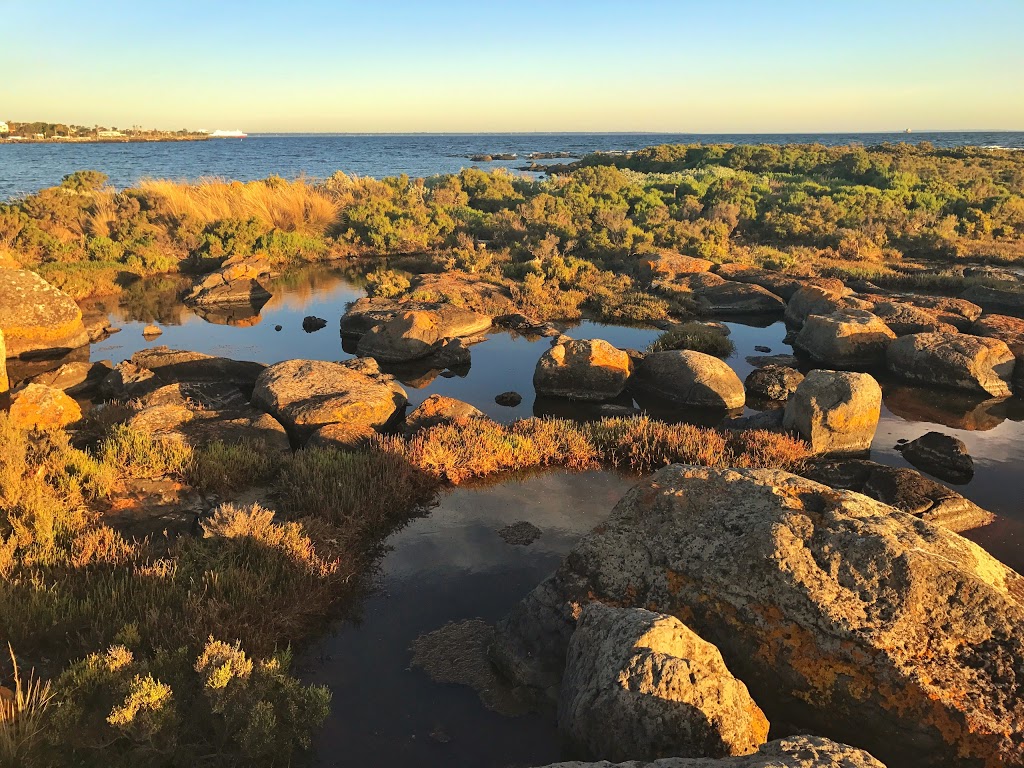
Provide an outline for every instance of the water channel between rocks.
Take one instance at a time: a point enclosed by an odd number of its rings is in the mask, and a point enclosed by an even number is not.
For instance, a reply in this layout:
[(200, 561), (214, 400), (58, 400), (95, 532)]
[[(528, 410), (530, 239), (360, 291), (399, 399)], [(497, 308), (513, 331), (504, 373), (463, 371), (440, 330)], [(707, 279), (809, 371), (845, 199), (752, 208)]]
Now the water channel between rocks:
[[(553, 471), (483, 487), (462, 487), (444, 495), (430, 515), (416, 520), (389, 539), (391, 550), (382, 563), (380, 589), (364, 602), (361, 622), (342, 622), (303, 652), (298, 664), (305, 679), (330, 685), (335, 694), (332, 714), (316, 745), (318, 765), (469, 765), (480, 766), (539, 765), (561, 757), (552, 717), (531, 716), (508, 718), (487, 710), (469, 688), (432, 683), (423, 671), (409, 669), (411, 644), (419, 635), (466, 618), (498, 619), (553, 570), (578, 538), (602, 521), (633, 480), (617, 473)], [(274, 295), (258, 316), (201, 318), (182, 306), (165, 280), (164, 292), (138, 290), (118, 300), (94, 302), (91, 311), (106, 311), (122, 331), (91, 347), (91, 359), (117, 362), (146, 347), (159, 345), (269, 363), (296, 358), (339, 360), (348, 358), (337, 329), (346, 305), (364, 292), (339, 271), (319, 268), (281, 277), (270, 287)], [(894, 448), (899, 439), (913, 439), (934, 429), (963, 439), (976, 462), (973, 480), (954, 489), (1000, 516), (995, 524), (965, 534), (1015, 569), (1024, 570), (1024, 406), (1022, 398), (985, 402), (882, 380), (885, 401), (870, 458), (887, 465), (910, 466)], [(472, 367), (465, 377), (429, 370), (401, 374), (412, 408), (434, 393), (462, 399), (502, 422), (535, 415), (587, 416), (586, 409), (534, 397), (532, 377), (536, 362), (551, 341), (495, 331), (472, 349)], [(765, 346), (774, 354), (790, 353), (782, 321), (727, 322), (737, 351), (727, 360), (742, 380), (753, 367), (746, 359)], [(660, 331), (584, 322), (566, 329), (573, 338), (603, 338), (619, 348), (644, 349)], [(504, 526), (525, 519), (541, 529), (541, 538), (526, 547), (506, 543), (497, 532)], [(496, 405), (494, 396), (509, 389), (523, 394), (523, 403), (513, 408)], [(302, 318), (308, 314), (327, 319), (327, 327), (313, 334), (302, 331)], [(153, 321), (164, 331), (156, 340), (143, 340), (142, 328)]]

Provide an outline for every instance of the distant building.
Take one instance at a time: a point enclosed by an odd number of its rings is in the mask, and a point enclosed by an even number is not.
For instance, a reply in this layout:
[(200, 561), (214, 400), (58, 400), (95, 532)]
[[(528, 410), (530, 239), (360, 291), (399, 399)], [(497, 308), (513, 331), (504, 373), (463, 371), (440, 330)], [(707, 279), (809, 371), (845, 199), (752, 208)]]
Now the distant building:
[(0, 121), (0, 134), (8, 134), (10, 131), (8, 124), (6, 122)]
[(102, 130), (97, 133), (100, 138), (109, 138), (120, 137), (124, 136), (123, 132), (116, 130)]

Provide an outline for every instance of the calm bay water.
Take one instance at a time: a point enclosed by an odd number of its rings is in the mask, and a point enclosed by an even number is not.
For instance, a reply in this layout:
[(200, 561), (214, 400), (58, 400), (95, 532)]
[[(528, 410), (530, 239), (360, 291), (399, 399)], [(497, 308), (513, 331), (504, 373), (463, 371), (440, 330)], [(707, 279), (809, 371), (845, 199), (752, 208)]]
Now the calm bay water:
[[(632, 150), (663, 143), (723, 143), (750, 144), (819, 143), (830, 146), (859, 143), (870, 146), (886, 142), (931, 142), (938, 147), (993, 146), (1024, 149), (1024, 132), (929, 132), (920, 133), (776, 134), (557, 134), (316, 134), (256, 135), (240, 140), (214, 140), (195, 142), (93, 144), (0, 144), (0, 201), (58, 183), (63, 176), (76, 170), (93, 169), (106, 173), (115, 187), (129, 187), (143, 178), (195, 179), (206, 176), (246, 181), (276, 174), (290, 179), (302, 175), (322, 179), (339, 170), (355, 175), (379, 177), (406, 173), (413, 177), (455, 172), (474, 164), (486, 168), (522, 166), (530, 152), (569, 152), (580, 155), (596, 151)], [(472, 164), (470, 154), (517, 154), (518, 160)]]

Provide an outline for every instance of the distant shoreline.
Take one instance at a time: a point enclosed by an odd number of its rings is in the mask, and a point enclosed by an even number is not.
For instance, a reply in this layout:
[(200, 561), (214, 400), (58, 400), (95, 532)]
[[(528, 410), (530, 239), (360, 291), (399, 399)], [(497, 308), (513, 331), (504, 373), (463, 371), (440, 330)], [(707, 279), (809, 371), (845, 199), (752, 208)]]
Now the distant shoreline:
[(56, 137), (46, 138), (0, 137), (0, 145), (46, 144), (113, 143), (145, 143), (207, 141), (211, 137), (207, 135), (192, 135), (130, 136), (126, 135), (117, 137)]

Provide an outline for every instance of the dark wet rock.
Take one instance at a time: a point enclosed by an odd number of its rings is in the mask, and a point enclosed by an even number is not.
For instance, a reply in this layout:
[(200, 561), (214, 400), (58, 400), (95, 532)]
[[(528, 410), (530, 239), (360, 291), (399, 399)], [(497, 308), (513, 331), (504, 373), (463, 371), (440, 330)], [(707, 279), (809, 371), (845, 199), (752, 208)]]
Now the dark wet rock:
[(302, 322), (302, 328), (307, 333), (312, 333), (327, 327), (327, 320), (314, 316), (306, 316)]
[(303, 443), (319, 429), (327, 424), (343, 424), (360, 428), (384, 428), (397, 420), (407, 401), (406, 392), (390, 377), (379, 374), (367, 374), (338, 363), (308, 360), (291, 360), (269, 366), (257, 379), (252, 398), (253, 405), (277, 418), (299, 443)]
[(5, 336), (6, 356), (10, 358), (44, 356), (59, 356), (89, 343), (89, 337), (82, 320), (82, 313), (77, 304), (67, 295), (28, 270), (0, 268), (0, 328)]
[(107, 399), (128, 399), (140, 397), (162, 386), (165, 382), (157, 378), (153, 371), (128, 361), (121, 361), (102, 379), (100, 386), (100, 394)]
[(755, 345), (754, 350), (761, 353), (766, 353), (766, 354), (771, 352), (771, 348), (766, 346), (759, 345)]
[(731, 674), (717, 648), (700, 637), (677, 618), (639, 608), (618, 608), (592, 603), (584, 607), (568, 645), (558, 704), (559, 731), (582, 753), (612, 761), (652, 759), (666, 757), (720, 757), (749, 754), (766, 742), (769, 722), (751, 698), (745, 685)]
[(791, 354), (774, 354), (776, 355), (754, 356), (749, 356), (745, 358), (746, 362), (755, 367), (763, 367), (773, 365), (794, 368), (799, 365), (799, 359), (795, 356)]
[(978, 286), (973, 286), (960, 294), (960, 298), (978, 305), (986, 312), (1003, 312), (1018, 315), (1024, 315), (1024, 290), (1019, 286), (1009, 288)]
[(208, 275), (188, 292), (184, 299), (186, 304), (199, 306), (225, 304), (236, 304), (249, 305), (257, 312), (273, 296), (259, 280), (269, 277), (270, 268), (266, 261), (245, 257), (233, 257), (224, 262), (219, 270)]
[(993, 515), (951, 489), (922, 475), (916, 470), (903, 467), (892, 467), (865, 460), (850, 460), (836, 463), (815, 465), (803, 473), (806, 477), (834, 488), (859, 492), (899, 510), (957, 532), (973, 529), (990, 523), (995, 519)]
[(698, 310), (705, 314), (763, 314), (782, 313), (787, 305), (783, 299), (758, 285), (730, 281), (695, 292)]
[(639, 415), (642, 413), (641, 409), (622, 404), (603, 403), (598, 406), (598, 413), (601, 418), (627, 418)]
[(13, 394), (8, 415), (8, 422), (14, 429), (29, 430), (45, 430), (60, 429), (81, 420), (82, 414), (79, 404), (60, 389), (34, 383), (26, 386)]
[(130, 359), (133, 364), (151, 371), (164, 383), (227, 383), (240, 388), (245, 392), (251, 392), (257, 379), (267, 366), (262, 363), (236, 360), (185, 350), (175, 350), (163, 345), (138, 351)]
[(444, 423), (461, 423), (473, 418), (485, 418), (485, 414), (471, 404), (455, 399), (436, 394), (428, 397), (418, 406), (406, 416), (406, 429), (411, 432)]
[(495, 402), (499, 405), (510, 407), (518, 406), (522, 401), (522, 397), (518, 392), (510, 391), (499, 394), (495, 398)]
[(916, 467), (946, 481), (956, 483), (967, 483), (974, 475), (974, 463), (965, 443), (957, 438), (943, 433), (932, 431), (904, 445), (902, 451), (904, 458)]
[(791, 367), (770, 364), (763, 367), (754, 369), (745, 379), (744, 385), (748, 398), (752, 398), (770, 401), (786, 401), (795, 391), (804, 378), (803, 374)]
[(637, 367), (629, 382), (630, 389), (667, 401), (679, 406), (705, 407), (725, 410), (742, 407), (746, 399), (742, 383), (732, 369), (717, 357), (689, 350), (673, 350), (647, 354)]
[(869, 450), (880, 418), (882, 392), (876, 380), (866, 373), (813, 370), (800, 383), (786, 405), (783, 422), (786, 429), (793, 430), (809, 443), (812, 451), (819, 454), (854, 454)]
[(1004, 342), (997, 339), (958, 334), (927, 333), (901, 337), (890, 345), (887, 352), (887, 365), (890, 372), (906, 380), (985, 394), (995, 397), (1005, 397), (1011, 394), (1010, 385), (1016, 360), (1013, 354)]
[(725, 758), (665, 758), (652, 762), (632, 761), (615, 765), (609, 762), (565, 762), (549, 765), (543, 768), (886, 768), (883, 764), (864, 751), (815, 736), (792, 736), (767, 743), (755, 753), (749, 755)]
[(763, 430), (782, 434), (785, 430), (783, 425), (784, 411), (780, 407), (758, 412), (749, 415), (733, 417), (725, 420), (720, 424), (722, 428), (736, 431), (753, 430)]
[(871, 311), (882, 320), (897, 337), (916, 333), (935, 332), (953, 333), (958, 331), (956, 327), (940, 320), (936, 314), (926, 309), (901, 301), (886, 301), (875, 302)]
[(581, 607), (593, 601), (620, 607), (639, 607), (674, 616), (719, 649), (729, 670), (743, 681), (769, 719), (840, 741), (851, 741), (895, 765), (937, 766), (1018, 765), (1024, 760), (1024, 681), (1015, 672), (1024, 662), (1024, 579), (973, 543), (952, 532), (860, 494), (836, 490), (781, 471), (716, 469), (675, 465), (658, 471), (627, 493), (606, 522), (581, 540), (554, 573), (499, 623), (491, 656), (510, 680), (553, 692), (561, 681), (567, 650)]
[(534, 387), (539, 395), (569, 398), (573, 400), (596, 401), (612, 400), (621, 395), (625, 388), (631, 371), (631, 360), (627, 353), (600, 339), (588, 340), (570, 340), (553, 346), (542, 355), (538, 361), (533, 378)]
[(498, 532), (503, 540), (512, 545), (527, 546), (539, 539), (542, 533), (538, 527), (527, 521), (520, 521), (503, 527)]
[(246, 442), (259, 445), (261, 450), (284, 452), (290, 450), (289, 439), (282, 425), (273, 417), (254, 408), (239, 388), (227, 383), (187, 382), (166, 385), (142, 397), (140, 410), (127, 421), (129, 425), (157, 436), (178, 440), (194, 447), (204, 446), (216, 441), (234, 445)]
[(79, 395), (91, 392), (98, 389), (104, 378), (111, 372), (113, 367), (110, 361), (93, 362), (73, 362), (67, 363), (54, 370), (37, 375), (31, 379), (31, 383), (36, 383), (62, 390), (70, 394)]
[(871, 368), (885, 365), (886, 349), (896, 337), (886, 324), (872, 313), (862, 310), (847, 309), (827, 315), (812, 314), (806, 318), (794, 342), (794, 346), (805, 353), (815, 361), (831, 367), (844, 368)]
[(275, 332), (280, 332), (283, 328), (283, 326), (279, 325), (275, 325), (274, 328)]

